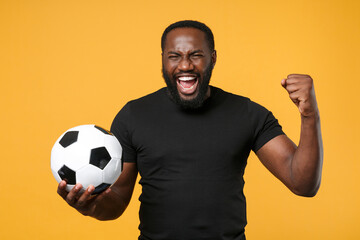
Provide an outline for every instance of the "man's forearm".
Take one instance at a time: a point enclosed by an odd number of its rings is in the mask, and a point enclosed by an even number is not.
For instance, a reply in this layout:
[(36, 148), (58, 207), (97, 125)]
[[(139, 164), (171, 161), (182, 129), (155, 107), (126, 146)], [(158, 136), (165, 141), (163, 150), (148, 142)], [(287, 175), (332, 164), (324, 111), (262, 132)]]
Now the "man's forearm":
[(99, 201), (95, 202), (92, 212), (88, 215), (102, 221), (118, 219), (116, 218), (120, 217), (125, 210), (128, 204), (123, 201), (114, 191), (112, 191), (107, 195)]
[(308, 117), (301, 117), (301, 128), (300, 141), (298, 146), (293, 157), (291, 165), (291, 178), (293, 185), (293, 190), (296, 194), (304, 196), (314, 196), (317, 192), (319, 188), (321, 180), (321, 176), (323, 160), (323, 149), (319, 113), (317, 112), (314, 116)]

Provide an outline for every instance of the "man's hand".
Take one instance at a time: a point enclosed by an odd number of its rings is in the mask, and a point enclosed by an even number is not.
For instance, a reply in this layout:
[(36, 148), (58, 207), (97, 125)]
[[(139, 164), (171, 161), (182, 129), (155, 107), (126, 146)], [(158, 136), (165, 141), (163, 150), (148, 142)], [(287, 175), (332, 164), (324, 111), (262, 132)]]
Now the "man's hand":
[(100, 194), (96, 195), (91, 195), (95, 189), (91, 184), (84, 192), (79, 191), (82, 189), (81, 184), (76, 184), (69, 193), (66, 190), (66, 181), (61, 181), (58, 186), (57, 193), (71, 206), (84, 215), (93, 217), (99, 220), (112, 220), (118, 218), (125, 210), (131, 198), (137, 176), (137, 168), (135, 163), (125, 163), (123, 165), (123, 170), (120, 176), (112, 186)]
[(58, 188), (57, 192), (67, 203), (78, 211), (82, 214), (86, 216), (94, 216), (97, 204), (97, 203), (101, 202), (102, 199), (111, 192), (111, 189), (109, 188), (100, 194), (98, 195), (91, 195), (95, 189), (94, 186), (90, 185), (85, 191), (81, 193), (80, 190), (82, 189), (82, 185), (81, 184), (77, 184), (73, 187), (71, 191), (69, 192), (66, 191), (66, 183), (65, 181), (61, 181), (58, 186)]
[(295, 103), (299, 110), (301, 115), (304, 117), (312, 117), (318, 115), (318, 110), (317, 103), (315, 95), (314, 87), (312, 78), (308, 75), (298, 74), (289, 74), (286, 79), (281, 80), (281, 85), (288, 91), (290, 99)]

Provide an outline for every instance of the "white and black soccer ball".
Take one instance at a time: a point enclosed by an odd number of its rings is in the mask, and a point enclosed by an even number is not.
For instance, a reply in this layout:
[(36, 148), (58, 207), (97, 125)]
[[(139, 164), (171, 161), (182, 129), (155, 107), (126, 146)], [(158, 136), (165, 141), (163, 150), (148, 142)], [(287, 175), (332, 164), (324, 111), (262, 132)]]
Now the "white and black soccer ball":
[(103, 191), (113, 184), (121, 174), (122, 168), (121, 156), (122, 154), (122, 147), (114, 135), (108, 131), (96, 125), (82, 125), (70, 129), (61, 135), (54, 145), (51, 152), (51, 169), (54, 176), (58, 183), (62, 180), (66, 180), (67, 184), (66, 190), (69, 191), (74, 187), (76, 183), (81, 183), (83, 187), (82, 192), (91, 184), (95, 187), (93, 194), (97, 194)]

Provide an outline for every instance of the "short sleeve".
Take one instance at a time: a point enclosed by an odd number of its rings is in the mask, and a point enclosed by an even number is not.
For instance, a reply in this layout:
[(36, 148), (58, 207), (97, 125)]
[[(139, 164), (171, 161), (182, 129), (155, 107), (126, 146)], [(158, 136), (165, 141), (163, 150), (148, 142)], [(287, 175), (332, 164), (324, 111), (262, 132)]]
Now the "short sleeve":
[(130, 107), (128, 102), (122, 109), (121, 109), (114, 119), (112, 123), (110, 131), (113, 133), (120, 143), (123, 149), (122, 160), (122, 161), (127, 162), (136, 162), (137, 156), (136, 151), (132, 143), (131, 136), (131, 130), (130, 123), (131, 125), (130, 111)]
[(278, 121), (271, 112), (262, 106), (256, 103), (249, 101), (249, 108), (250, 118), (251, 124), (253, 128), (253, 132), (252, 151), (256, 152), (264, 145), (269, 141), (275, 137), (284, 134), (281, 126)]

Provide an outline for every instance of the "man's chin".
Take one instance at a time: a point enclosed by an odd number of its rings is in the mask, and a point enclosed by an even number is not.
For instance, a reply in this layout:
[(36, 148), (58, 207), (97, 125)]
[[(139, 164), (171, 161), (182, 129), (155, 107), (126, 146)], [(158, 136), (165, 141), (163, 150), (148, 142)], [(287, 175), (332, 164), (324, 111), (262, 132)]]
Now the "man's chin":
[(210, 96), (210, 89), (209, 85), (212, 69), (211, 67), (208, 67), (205, 75), (203, 81), (198, 80), (197, 85), (196, 83), (196, 88), (194, 92), (184, 90), (184, 94), (179, 88), (178, 83), (169, 77), (170, 76), (163, 71), (163, 75), (167, 88), (170, 98), (178, 105), (183, 109), (189, 110), (193, 110), (201, 108), (206, 99)]
[(186, 93), (188, 94), (184, 94), (181, 90), (177, 89), (177, 91), (179, 98), (183, 101), (192, 101), (197, 98), (197, 97), (199, 94), (198, 88), (192, 93), (190, 94)]
[(169, 95), (173, 101), (183, 109), (186, 110), (195, 110), (200, 108), (208, 97), (209, 95), (209, 82), (204, 83), (200, 84), (197, 85), (195, 91), (191, 92), (192, 91), (182, 91), (181, 86), (172, 83), (170, 79), (165, 76), (164, 78), (167, 85), (167, 87)]
[(196, 96), (191, 96), (193, 97), (187, 96), (185, 97), (180, 95), (180, 100), (184, 102), (190, 102), (195, 100), (196, 98)]
[(177, 101), (178, 105), (182, 108), (186, 110), (193, 110), (201, 108), (208, 97), (208, 91), (206, 91), (200, 92), (200, 89), (197, 89), (193, 94), (187, 95), (183, 94), (180, 92), (179, 91), (177, 92), (178, 98), (179, 101)]

